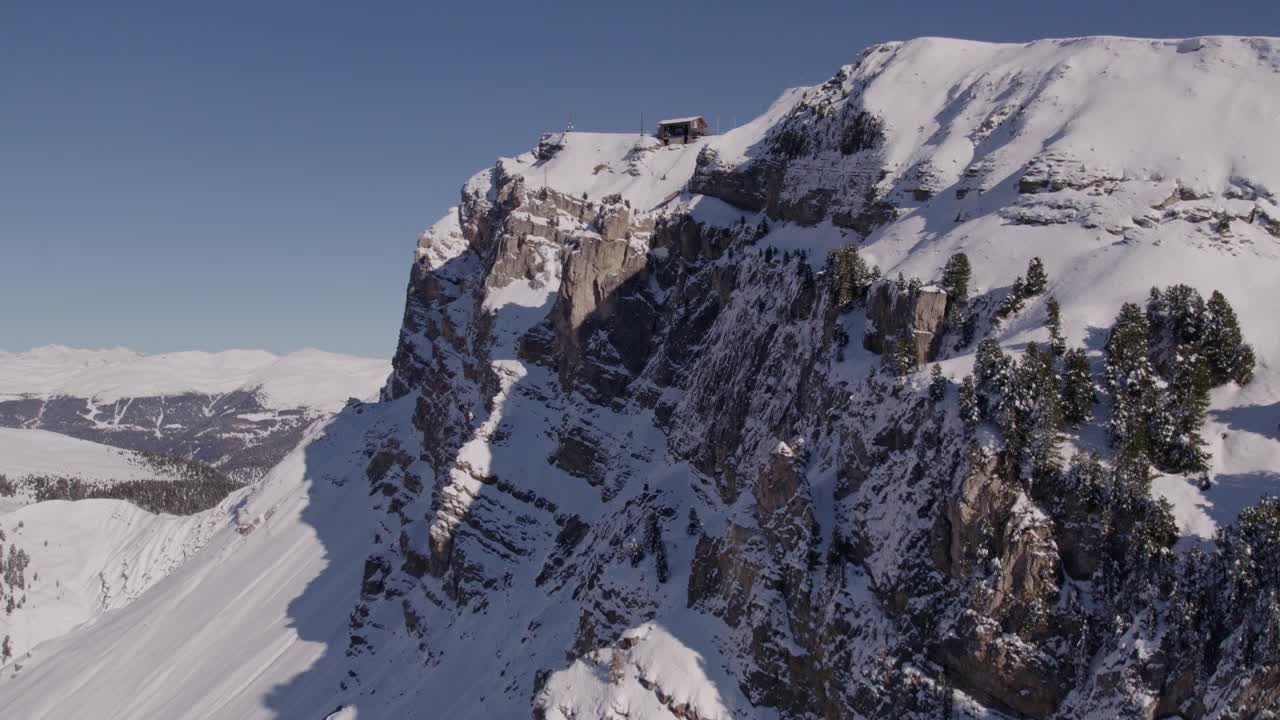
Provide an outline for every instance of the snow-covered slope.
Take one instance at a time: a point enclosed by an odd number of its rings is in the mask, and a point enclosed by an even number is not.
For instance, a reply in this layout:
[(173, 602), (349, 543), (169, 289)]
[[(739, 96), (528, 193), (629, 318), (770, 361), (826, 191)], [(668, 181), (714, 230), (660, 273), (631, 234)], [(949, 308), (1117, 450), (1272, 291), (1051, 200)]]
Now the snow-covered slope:
[(29, 559), (22, 588), (6, 587), (5, 599), (16, 594), (15, 606), (0, 617), (0, 636), (9, 637), (11, 651), (20, 664), (23, 655), (38, 644), (61, 635), (107, 611), (126, 606), (155, 583), (193, 556), (217, 528), (226, 525), (229, 505), (194, 516), (155, 515), (122, 500), (92, 499), (72, 502), (57, 500), (31, 504), (7, 510), (0, 504), (0, 526), (6, 537), (5, 545), (25, 552)]
[[(196, 552), (217, 525), (225, 522), (226, 509), (190, 516), (156, 515), (122, 499), (40, 500), (35, 483), (73, 481), (101, 491), (120, 483), (157, 481), (180, 484), (200, 481), (181, 474), (182, 468), (153, 462), (139, 453), (40, 430), (0, 428), (0, 473), (8, 487), (0, 496), (0, 563), (8, 567), (0, 584), (0, 638), (9, 638), (11, 654), (19, 655), (37, 644), (60, 635), (110, 609), (122, 607)], [(16, 552), (26, 556), (22, 569), (12, 567)]]
[[(1280, 150), (1271, 139), (1280, 116), (1280, 39), (1198, 38), (1185, 41), (1085, 38), (998, 45), (928, 38), (865, 50), (827, 83), (788, 91), (764, 116), (725, 135), (666, 148), (631, 134), (546, 136), (536, 150), (476, 175), (464, 185), (461, 202), (419, 239), (401, 338), (382, 401), (346, 407), (233, 506), (205, 548), (126, 607), (37, 648), (0, 679), (0, 694), (18, 717), (933, 718), (963, 710), (959, 717), (1263, 717), (1280, 703), (1280, 514), (1258, 501), (1280, 486), (1280, 337), (1268, 308), (1280, 277)], [(1144, 302), (1150, 286), (1186, 283), (1227, 297), (1255, 349), (1255, 378), (1214, 389), (1205, 431), (1215, 484), (1203, 491), (1183, 475), (1160, 475), (1153, 489), (1178, 501), (1170, 533), (1141, 483), (1136, 492), (1118, 472), (1086, 492), (1057, 493), (1059, 478), (1008, 473), (1009, 441), (1000, 422), (964, 423), (954, 387), (972, 367), (978, 338), (996, 339), (1013, 357), (1045, 339), (1048, 296), (1060, 301), (1066, 343), (1084, 348), (1100, 382), (1103, 347), (1122, 302)], [(938, 332), (931, 350), (947, 382), (931, 398), (923, 372), (898, 379), (860, 341), (884, 342), (899, 298), (924, 294), (943, 304), (910, 307), (912, 340)], [(850, 245), (888, 276), (918, 277), (926, 290), (867, 293), (850, 310), (840, 302), (828, 252)], [(945, 301), (931, 285), (954, 252), (973, 261), (974, 342), (940, 322)], [(1034, 257), (1044, 258), (1049, 286), (1004, 319), (993, 312)], [(1065, 452), (1098, 448), (1111, 463), (1103, 427), (1110, 398), (1082, 428), (1066, 430)], [(1192, 540), (1244, 521), (1218, 548)]]
[[(235, 717), (322, 717), (338, 677), (325, 676), (323, 686), (278, 696), (277, 686), (305, 672), (327, 653), (330, 642), (345, 634), (350, 606), (357, 599), (369, 523), (360, 501), (366, 491), (356, 483), (339, 486), (332, 480), (357, 476), (363, 467), (363, 432), (376, 422), (376, 414), (345, 413), (326, 428), (316, 427), (303, 445), (262, 480), (247, 497), (234, 497), (209, 513), (188, 518), (146, 516), (113, 501), (36, 505), (0, 519), (6, 529), (37, 513), (73, 512), (72, 525), (83, 519), (86, 535), (101, 543), (105, 535), (112, 541), (88, 559), (78, 560), (65, 550), (74, 540), (65, 539), (32, 553), (35, 570), (46, 564), (128, 566), (128, 575), (154, 587), (123, 609), (103, 615), (95, 623), (23, 654), (0, 678), (0, 695), (14, 717)], [(33, 635), (78, 617), (120, 606), (140, 588), (109, 588), (97, 574), (67, 588), (60, 618), (33, 619), (24, 630)], [(139, 573), (139, 563), (147, 570), (161, 564), (173, 574)], [(178, 555), (204, 549), (183, 565)], [(28, 529), (24, 536), (38, 542), (37, 532)], [(75, 577), (74, 567), (63, 573)]]

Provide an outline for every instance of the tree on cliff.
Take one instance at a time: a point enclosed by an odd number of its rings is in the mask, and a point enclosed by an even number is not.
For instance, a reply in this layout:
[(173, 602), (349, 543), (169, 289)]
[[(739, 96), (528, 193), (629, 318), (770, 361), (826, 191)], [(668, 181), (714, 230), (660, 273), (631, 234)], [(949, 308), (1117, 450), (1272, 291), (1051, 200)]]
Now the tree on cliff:
[(967, 307), (969, 296), (969, 286), (971, 279), (971, 266), (966, 254), (962, 253), (956, 253), (949, 258), (943, 269), (941, 285), (947, 295), (947, 312), (949, 316)]

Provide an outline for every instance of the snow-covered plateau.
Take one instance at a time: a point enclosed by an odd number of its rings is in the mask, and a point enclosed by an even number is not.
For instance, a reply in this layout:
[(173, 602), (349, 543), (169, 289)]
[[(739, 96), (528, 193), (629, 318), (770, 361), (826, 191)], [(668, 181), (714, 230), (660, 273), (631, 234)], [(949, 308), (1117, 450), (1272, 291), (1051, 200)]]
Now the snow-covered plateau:
[[(68, 579), (47, 592), (63, 626), (81, 621), (89, 604), (107, 611), (9, 659), (0, 678), (4, 717), (721, 719), (736, 718), (1275, 718), (1280, 704), (1280, 358), (1273, 304), (1280, 281), (1280, 39), (1225, 37), (1161, 40), (1096, 37), (1002, 45), (932, 38), (871, 46), (824, 84), (788, 90), (758, 119), (724, 134), (670, 146), (637, 134), (557, 133), (467, 180), (458, 204), (419, 238), (392, 372), (377, 402), (352, 402), (322, 422), (260, 480), (196, 516), (144, 516), (120, 503), (104, 557), (76, 558), (17, 522), (67, 507), (68, 524), (88, 528), (79, 503), (27, 505), (0, 518), (0, 529)], [(39, 403), (76, 382), (51, 372), (41, 391), (0, 389)], [(110, 393), (82, 396), (95, 423), (111, 422)], [(106, 578), (85, 576), (83, 563), (110, 568)]]

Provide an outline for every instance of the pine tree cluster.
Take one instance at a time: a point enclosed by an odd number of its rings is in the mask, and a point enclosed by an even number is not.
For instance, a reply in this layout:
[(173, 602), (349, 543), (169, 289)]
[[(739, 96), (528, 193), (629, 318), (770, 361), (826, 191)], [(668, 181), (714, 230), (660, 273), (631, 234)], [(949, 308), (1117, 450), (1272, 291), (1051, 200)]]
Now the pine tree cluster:
[(1030, 344), (1018, 363), (1009, 357), (993, 339), (986, 339), (979, 346), (975, 367), (978, 415), (994, 421), (1000, 428), (1006, 444), (1006, 469), (1010, 476), (1024, 481), (1051, 476), (1059, 471), (1061, 464), (1060, 452), (1061, 436), (1065, 423), (1062, 402), (1063, 393), (1053, 355), (1040, 349), (1035, 343)]
[(0, 545), (0, 598), (4, 598), (4, 604), (6, 613), (10, 614), (17, 608), (25, 604), (25, 590), (27, 589), (26, 572), (30, 564), (30, 556), (15, 544), (9, 544), (7, 555)]
[(56, 476), (30, 476), (22, 479), (23, 483), (29, 485), (37, 503), (52, 500), (115, 499), (125, 500), (149, 512), (179, 515), (190, 515), (212, 508), (243, 485), (216, 472), (209, 473), (202, 471), (187, 480), (134, 480), (119, 482), (87, 482), (81, 479)]
[(828, 259), (827, 271), (831, 279), (832, 301), (836, 308), (842, 311), (846, 310), (853, 305), (864, 301), (868, 290), (880, 277), (879, 267), (870, 267), (860, 255), (856, 246), (848, 245), (832, 251)]
[(1145, 311), (1130, 302), (1122, 307), (1107, 343), (1106, 381), (1112, 400), (1112, 414), (1108, 425), (1111, 441), (1119, 454), (1126, 456), (1147, 455), (1156, 466), (1168, 472), (1206, 472), (1210, 458), (1201, 430), (1208, 410), (1210, 388), (1231, 381), (1246, 383), (1252, 376), (1254, 361), (1253, 349), (1245, 342), (1233, 309), (1221, 294), (1215, 290), (1207, 304), (1193, 287), (1177, 284), (1163, 291), (1152, 287)]
[[(1061, 333), (1061, 309), (1052, 297), (1045, 305), (1051, 345), (1046, 349), (1033, 344), (1015, 361), (991, 338), (977, 347), (974, 375), (964, 378), (959, 387), (960, 417), (970, 431), (985, 419), (998, 427), (1006, 443), (1003, 467), (1069, 536), (1079, 564), (1074, 566), (1098, 590), (1096, 607), (1066, 597), (1066, 613), (1078, 621), (1080, 653), (1088, 657), (1129, 630), (1160, 644), (1173, 669), (1169, 677), (1187, 676), (1202, 688), (1226, 660), (1239, 669), (1280, 665), (1280, 498), (1270, 498), (1243, 512), (1235, 525), (1220, 530), (1213, 552), (1172, 553), (1179, 534), (1169, 501), (1152, 496), (1153, 465), (1167, 471), (1203, 470), (1209, 461), (1200, 433), (1208, 408), (1208, 389), (1224, 382), (1247, 382), (1253, 371), (1253, 350), (1245, 343), (1233, 310), (1219, 292), (1206, 302), (1188, 286), (1153, 291), (1147, 308), (1127, 303), (1120, 310), (1105, 348), (1104, 380), (1113, 408), (1107, 424), (1114, 455), (1107, 465), (1096, 452), (1077, 452), (1062, 469), (1058, 442), (1064, 429), (1089, 423), (1098, 398), (1087, 353), (1082, 348), (1068, 348)], [(1029, 280), (1016, 283), (1020, 295), (1048, 286), (1041, 273), (1028, 272)]]
[(1152, 334), (1152, 360), (1164, 376), (1171, 377), (1176, 374), (1178, 359), (1199, 356), (1205, 360), (1213, 387), (1233, 381), (1240, 385), (1247, 384), (1252, 378), (1255, 361), (1253, 349), (1244, 339), (1235, 311), (1220, 291), (1214, 290), (1206, 303), (1196, 289), (1186, 285), (1174, 285), (1162, 290), (1152, 287), (1145, 310)]
[(1235, 524), (1219, 530), (1212, 554), (1193, 548), (1161, 577), (1159, 588), (1167, 602), (1163, 648), (1173, 664), (1173, 672), (1185, 672), (1203, 681), (1226, 659), (1245, 669), (1280, 665), (1280, 498), (1270, 497), (1241, 512)]

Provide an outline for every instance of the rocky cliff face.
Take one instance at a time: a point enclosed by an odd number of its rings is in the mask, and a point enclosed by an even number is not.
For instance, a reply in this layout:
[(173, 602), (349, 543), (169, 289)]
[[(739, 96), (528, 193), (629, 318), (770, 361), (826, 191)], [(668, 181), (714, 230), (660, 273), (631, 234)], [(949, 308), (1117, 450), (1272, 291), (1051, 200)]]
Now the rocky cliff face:
[[(385, 400), (412, 402), (416, 448), (385, 445), (374, 453), (368, 480), (385, 519), (366, 564), (364, 591), (352, 616), (351, 657), (410, 658), (422, 674), (448, 670), (465, 617), (485, 613), (503, 628), (483, 701), (514, 717), (949, 717), (955, 712), (1026, 717), (1270, 717), (1276, 690), (1274, 660), (1242, 665), (1230, 634), (1193, 675), (1179, 675), (1165, 648), (1165, 604), (1153, 590), (1134, 613), (1109, 618), (1107, 593), (1141, 580), (1100, 574), (1103, 516), (1072, 499), (1065, 510), (1040, 489), (1009, 478), (1000, 434), (960, 422), (953, 388), (974, 352), (947, 321), (947, 294), (934, 286), (873, 285), (858, 312), (839, 312), (820, 252), (857, 243), (887, 267), (933, 282), (949, 250), (982, 256), (973, 308), (979, 332), (1012, 342), (1044, 332), (1033, 311), (1001, 319), (992, 310), (1030, 254), (1052, 255), (1075, 342), (1095, 342), (1085, 299), (1112, 269), (1154, 257), (1157, 231), (1215, 262), (1270, 247), (1273, 200), (1256, 174), (1220, 178), (1227, 235), (1196, 214), (1160, 212), (1195, 200), (1148, 203), (1191, 177), (1135, 173), (1131, 154), (1083, 159), (1060, 114), (1086, 126), (1096, 119), (1074, 94), (1079, 68), (1108, 68), (1107, 53), (1126, 56), (1129, 69), (1187, 65), (1189, 76), (1215, 72), (1187, 54), (1204, 53), (1259, 70), (1253, 82), (1276, 98), (1280, 54), (1271, 42), (1225, 39), (1203, 46), (1096, 39), (1009, 47), (931, 41), (874, 47), (824, 85), (792, 93), (751, 126), (700, 146), (662, 149), (631, 139), (570, 133), (472, 179), (455, 211), (422, 237), (410, 284), (404, 328)], [(840, 347), (860, 331), (870, 352), (906, 335), (918, 365), (941, 359), (950, 378), (940, 399), (924, 393), (922, 380), (877, 373), (874, 355)], [(960, 65), (924, 82), (920, 107), (889, 104), (911, 73), (930, 73), (947, 58)], [(370, 697), (385, 677), (352, 677), (350, 690)], [(616, 146), (617, 159), (588, 167), (584, 159)], [(1146, 290), (1112, 284), (1100, 293), (1119, 298)], [(657, 166), (688, 169), (686, 194), (674, 169), (658, 178)], [(1171, 562), (1158, 546), (1144, 562)]]

